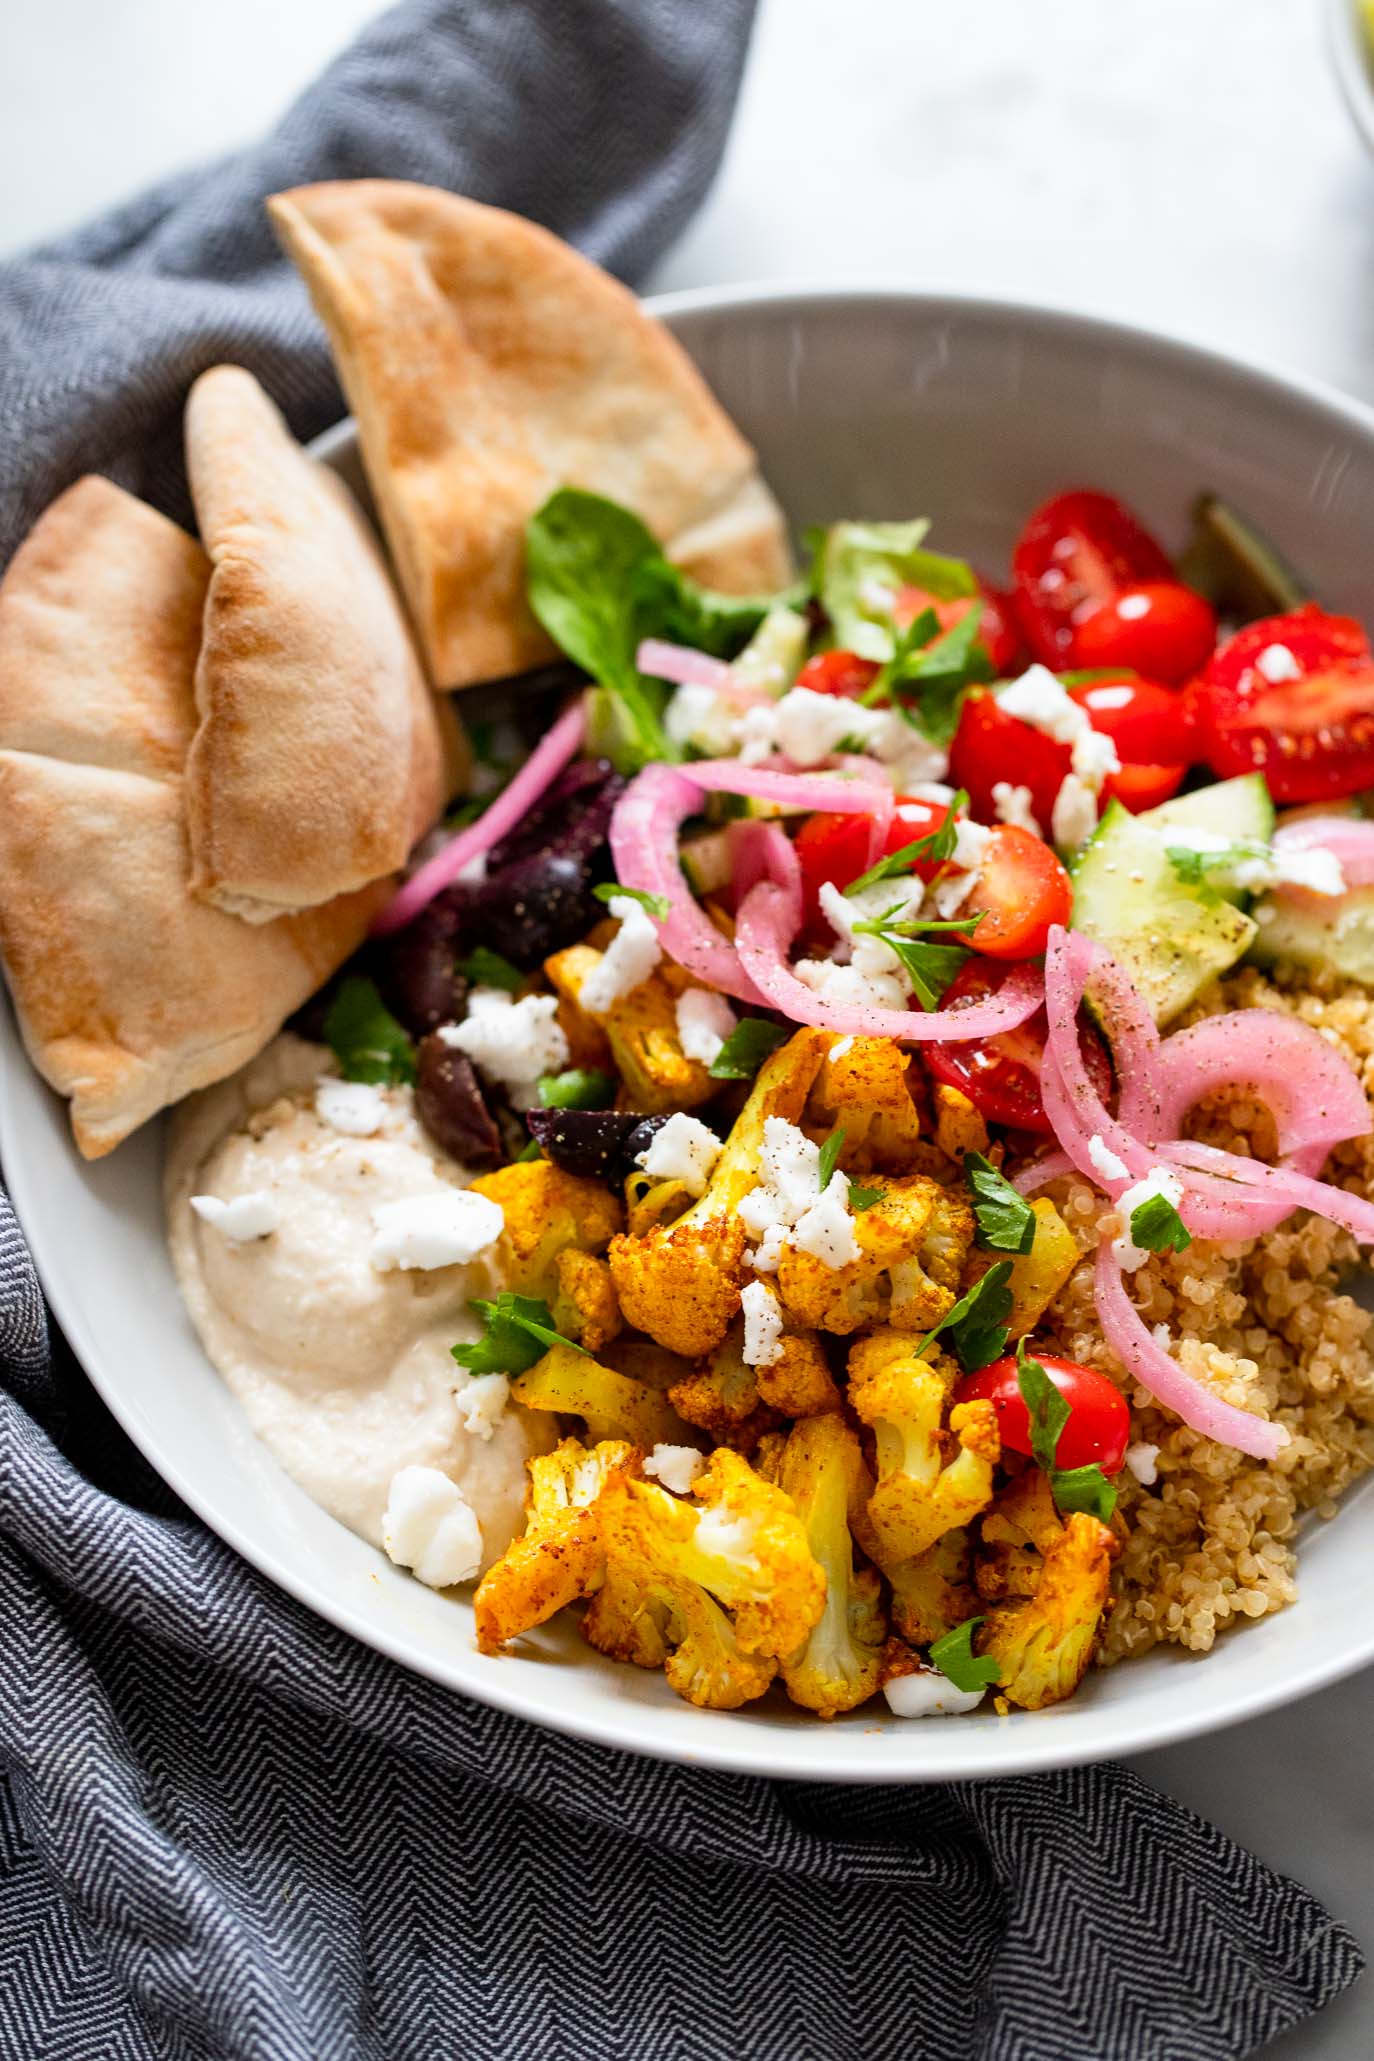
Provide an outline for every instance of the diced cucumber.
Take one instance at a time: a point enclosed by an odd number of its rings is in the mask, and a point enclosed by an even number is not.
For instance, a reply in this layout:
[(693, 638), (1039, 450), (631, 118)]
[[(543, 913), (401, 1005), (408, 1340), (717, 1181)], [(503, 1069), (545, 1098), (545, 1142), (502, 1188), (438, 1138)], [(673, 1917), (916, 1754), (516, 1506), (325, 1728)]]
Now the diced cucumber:
[(793, 685), (806, 655), (810, 627), (806, 617), (790, 607), (779, 605), (770, 608), (749, 642), (733, 661), (733, 671), (737, 682), (744, 687), (763, 690), (778, 698)]
[[(1258, 926), (1250, 956), (1265, 966), (1281, 961), (1329, 969), (1374, 987), (1374, 887), (1360, 887), (1332, 899), (1305, 896), (1300, 903), (1297, 898), (1275, 897), (1262, 901), (1255, 912)], [(1324, 905), (1319, 909), (1313, 905), (1319, 898)]]
[[(1267, 844), (1272, 838), (1275, 822), (1275, 809), (1263, 776), (1257, 773), (1215, 783), (1176, 797), (1140, 815), (1139, 821), (1168, 834), (1194, 829), (1221, 836), (1234, 843), (1259, 842)], [(1172, 842), (1185, 843), (1186, 837), (1174, 836)]]
[(1160, 1025), (1171, 1021), (1213, 977), (1238, 961), (1257, 933), (1253, 919), (1206, 887), (1182, 882), (1168, 859), (1166, 842), (1154, 828), (1113, 801), (1072, 866), (1074, 926), (1105, 945), (1127, 970)]
[(680, 859), (683, 872), (692, 891), (702, 898), (718, 892), (732, 879), (732, 857), (730, 849), (729, 829), (725, 828), (707, 832), (689, 840), (681, 846)]

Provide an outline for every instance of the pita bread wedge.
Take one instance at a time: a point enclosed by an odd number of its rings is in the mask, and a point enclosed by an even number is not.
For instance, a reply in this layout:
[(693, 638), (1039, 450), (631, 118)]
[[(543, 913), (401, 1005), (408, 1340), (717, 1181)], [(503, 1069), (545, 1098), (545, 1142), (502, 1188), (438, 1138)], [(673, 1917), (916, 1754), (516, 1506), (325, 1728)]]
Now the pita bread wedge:
[(212, 565), (195, 685), (200, 720), (186, 766), (193, 891), (220, 907), (256, 923), (327, 901), (398, 869), (437, 816), (449, 789), (440, 721), (388, 573), (361, 512), (341, 479), (309, 459), (251, 373), (223, 365), (200, 376), (186, 409), (186, 459), (201, 535)]
[(547, 659), (551, 647), (523, 600), (523, 531), (528, 518), (554, 488), (567, 483), (601, 493), (636, 510), (672, 557), (709, 584), (740, 593), (782, 585), (790, 566), (783, 518), (759, 476), (753, 452), (727, 418), (679, 345), (622, 286), (549, 233), (516, 216), (429, 188), (397, 182), (357, 181), (300, 187), (268, 202), (277, 232), (307, 281), (330, 338), (392, 554), (436, 685), (449, 689), (518, 672)]
[(295, 917), (252, 927), (192, 897), (181, 763), (196, 725), (194, 675), (210, 565), (198, 546), (175, 526), (104, 479), (87, 477), (68, 490), (44, 515), (0, 583), (0, 940), (25, 1042), (37, 1068), (70, 1103), (76, 1140), (86, 1157), (101, 1156), (162, 1106), (239, 1068), (358, 944), (388, 886), (384, 883)]

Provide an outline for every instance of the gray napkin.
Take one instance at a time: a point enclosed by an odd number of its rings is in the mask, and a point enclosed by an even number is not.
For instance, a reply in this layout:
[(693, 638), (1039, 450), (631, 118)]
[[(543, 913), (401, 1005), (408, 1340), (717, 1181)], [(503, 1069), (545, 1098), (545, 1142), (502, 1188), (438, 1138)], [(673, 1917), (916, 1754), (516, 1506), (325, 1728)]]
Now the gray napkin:
[[(0, 2058), (8, 2061), (717, 2061), (1151, 2061), (1237, 2061), (1355, 1980), (1360, 1950), (1310, 1895), (1120, 1768), (908, 1791), (791, 1786), (658, 1765), (558, 1737), (439, 1690), (333, 1631), (262, 1580), (187, 1513), (124, 1439), (47, 1323), (28, 1252), (0, 1195)], [(427, 179), (532, 213), (628, 277), (642, 271), (699, 202), (723, 144), (749, 27), (751, 0), (415, 0), (382, 19), (300, 102), (264, 147), (168, 185), (80, 235), (0, 270), (0, 557), (52, 495), (84, 469), (99, 469), (180, 514), (179, 405), (194, 374), (226, 355), (253, 367), (307, 436), (342, 412), (319, 333), (261, 222), (262, 195), (302, 179), (372, 173)]]

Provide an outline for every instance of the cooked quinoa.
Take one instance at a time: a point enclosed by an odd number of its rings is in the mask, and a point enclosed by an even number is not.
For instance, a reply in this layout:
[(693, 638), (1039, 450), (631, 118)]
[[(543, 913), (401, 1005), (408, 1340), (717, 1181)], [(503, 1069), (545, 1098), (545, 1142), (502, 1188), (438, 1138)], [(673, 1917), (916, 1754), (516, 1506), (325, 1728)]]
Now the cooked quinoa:
[[(1374, 1319), (1345, 1290), (1364, 1267), (1354, 1238), (1322, 1219), (1299, 1212), (1283, 1227), (1256, 1240), (1194, 1244), (1183, 1252), (1152, 1256), (1133, 1278), (1133, 1294), (1147, 1323), (1167, 1325), (1179, 1360), (1191, 1375), (1208, 1378), (1227, 1399), (1285, 1424), (1292, 1439), (1272, 1464), (1261, 1464), (1201, 1436), (1154, 1406), (1147, 1390), (1131, 1384), (1104, 1345), (1094, 1305), (1091, 1263), (1080, 1265), (1039, 1328), (1047, 1348), (1102, 1370), (1123, 1390), (1132, 1407), (1134, 1440), (1159, 1446), (1156, 1484), (1143, 1487), (1128, 1468), (1118, 1477), (1120, 1513), (1130, 1531), (1118, 1565), (1119, 1599), (1097, 1657), (1103, 1667), (1164, 1641), (1202, 1652), (1237, 1618), (1260, 1618), (1296, 1599), (1296, 1541), (1304, 1513), (1334, 1516), (1341, 1491), (1374, 1464)], [(1303, 971), (1267, 975), (1249, 967), (1209, 988), (1184, 1021), (1252, 1005), (1287, 1010), (1313, 1025), (1340, 1050), (1374, 1094), (1374, 997), (1363, 987)], [(1190, 1134), (1238, 1153), (1274, 1158), (1273, 1119), (1256, 1100), (1231, 1090), (1198, 1107)], [(1048, 1188), (1087, 1257), (1117, 1221), (1090, 1184), (1071, 1176)], [(1374, 1193), (1374, 1137), (1338, 1147), (1324, 1176), (1362, 1194)]]

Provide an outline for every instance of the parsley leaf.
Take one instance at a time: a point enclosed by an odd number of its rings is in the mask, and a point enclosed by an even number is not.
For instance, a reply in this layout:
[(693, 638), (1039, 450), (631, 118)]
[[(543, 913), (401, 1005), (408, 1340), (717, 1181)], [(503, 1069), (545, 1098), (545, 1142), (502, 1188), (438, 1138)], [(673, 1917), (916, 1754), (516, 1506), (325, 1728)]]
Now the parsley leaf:
[(979, 638), (982, 609), (972, 605), (958, 623), (932, 642), (923, 639), (918, 647), (900, 638), (896, 650), (862, 697), (865, 705), (891, 701), (932, 744), (947, 749), (957, 729), (964, 695), (970, 686), (987, 682), (993, 676), (993, 666)]
[(999, 1663), (993, 1658), (973, 1656), (972, 1636), (985, 1619), (980, 1615), (966, 1621), (934, 1642), (927, 1653), (931, 1664), (949, 1679), (955, 1688), (965, 1692), (985, 1689), (1001, 1680)]
[(1070, 1470), (1057, 1470), (1050, 1479), (1055, 1505), (1064, 1513), (1084, 1512), (1093, 1516), (1102, 1524), (1108, 1523), (1116, 1506), (1117, 1492), (1098, 1464), (1092, 1463)]
[(457, 962), (457, 972), (471, 984), (500, 989), (514, 993), (526, 976), (502, 955), (483, 946), (477, 946), (470, 954)]
[(553, 1075), (545, 1075), (538, 1080), (538, 1091), (541, 1105), (546, 1108), (582, 1110), (608, 1110), (614, 1098), (616, 1085), (613, 1079), (604, 1073), (575, 1068)]
[(968, 791), (959, 790), (950, 803), (945, 818), (934, 830), (904, 846), (878, 862), (844, 888), (843, 893), (849, 897), (879, 882), (909, 874), (918, 862), (942, 864), (952, 856), (957, 839), (957, 818), (961, 810), (969, 807)]
[(386, 1007), (374, 980), (352, 975), (343, 981), (328, 1011), (323, 1031), (346, 1080), (386, 1086), (414, 1082), (416, 1075), (414, 1046), (406, 1030)]
[(823, 1143), (820, 1149), (818, 1165), (818, 1179), (820, 1191), (825, 1192), (836, 1169), (845, 1138), (843, 1127), (836, 1127)]
[(1136, 1246), (1152, 1252), (1183, 1251), (1191, 1245), (1192, 1239), (1175, 1206), (1164, 1195), (1156, 1195), (1149, 1198), (1132, 1211), (1130, 1222), (1130, 1239)]
[(972, 1373), (1005, 1355), (1009, 1334), (1006, 1321), (1013, 1307), (1012, 1291), (1006, 1285), (1012, 1269), (1010, 1260), (996, 1261), (952, 1307), (945, 1317), (921, 1340), (917, 1348), (918, 1355), (945, 1332), (964, 1370)]
[(970, 956), (966, 947), (929, 942), (926, 933), (971, 933), (982, 919), (982, 914), (939, 922), (891, 921), (900, 905), (895, 905), (881, 917), (853, 925), (855, 934), (870, 934), (879, 938), (898, 957), (919, 1000), (927, 1012), (937, 1008), (944, 993)]
[(976, 1242), (982, 1249), (1024, 1255), (1031, 1251), (1035, 1236), (1036, 1220), (1032, 1208), (999, 1171), (980, 1153), (971, 1150), (962, 1157), (965, 1175), (974, 1198), (974, 1213), (977, 1227)]
[(1033, 1456), (1048, 1476), (1055, 1506), (1066, 1513), (1084, 1511), (1106, 1524), (1115, 1508), (1118, 1494), (1096, 1462), (1065, 1470), (1058, 1469), (1056, 1458), (1059, 1441), (1072, 1410), (1041, 1363), (1026, 1354), (1024, 1337), (1017, 1345), (1017, 1383), (1028, 1412)]
[(848, 1201), (850, 1209), (855, 1213), (862, 1213), (884, 1199), (887, 1193), (886, 1188), (872, 1188), (861, 1185), (851, 1180), (849, 1184)]
[(671, 904), (668, 897), (623, 886), (616, 883), (603, 883), (593, 889), (594, 897), (608, 905), (614, 899), (624, 898), (637, 903), (659, 922), (664, 920), (671, 914)]
[(790, 1035), (788, 1030), (761, 1018), (745, 1018), (736, 1025), (707, 1069), (712, 1078), (725, 1080), (752, 1079), (765, 1061)]
[(1209, 887), (1211, 875), (1225, 875), (1244, 862), (1270, 856), (1268, 846), (1257, 842), (1237, 842), (1212, 851), (1202, 851), (1189, 846), (1166, 846), (1166, 855), (1175, 874), (1183, 884), (1196, 887)]
[(543, 1157), (543, 1148), (539, 1140), (531, 1138), (517, 1155), (514, 1163), (526, 1163), (535, 1161)]
[(482, 1337), (472, 1343), (458, 1344), (450, 1348), (454, 1360), (474, 1374), (502, 1373), (516, 1375), (528, 1370), (550, 1348), (561, 1344), (583, 1353), (586, 1349), (553, 1328), (552, 1314), (545, 1301), (502, 1291), (494, 1302), (474, 1300), (468, 1306), (483, 1319), (486, 1327)]

